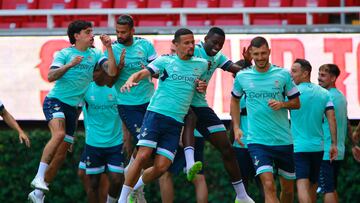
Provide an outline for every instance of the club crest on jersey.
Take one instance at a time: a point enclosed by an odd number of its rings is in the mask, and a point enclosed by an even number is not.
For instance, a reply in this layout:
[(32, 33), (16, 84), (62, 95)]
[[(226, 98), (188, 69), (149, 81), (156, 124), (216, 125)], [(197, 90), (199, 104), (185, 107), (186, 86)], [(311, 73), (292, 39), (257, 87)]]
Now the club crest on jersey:
[(250, 88), (254, 88), (255, 86), (253, 82), (250, 82), (249, 84)]
[(109, 100), (112, 101), (114, 99), (112, 94), (109, 94), (108, 97)]
[(91, 61), (93, 60), (91, 56), (88, 56), (87, 59), (89, 62), (93, 62)]
[(212, 62), (210, 61), (208, 61), (208, 70), (210, 70), (212, 65)]
[(275, 87), (278, 88), (279, 88), (279, 81), (277, 79), (274, 83)]

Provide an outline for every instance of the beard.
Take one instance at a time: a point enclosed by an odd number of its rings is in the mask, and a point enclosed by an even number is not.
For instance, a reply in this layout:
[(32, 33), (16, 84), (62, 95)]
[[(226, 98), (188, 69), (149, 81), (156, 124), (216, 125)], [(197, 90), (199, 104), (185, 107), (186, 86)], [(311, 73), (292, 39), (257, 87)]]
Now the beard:
[(117, 38), (117, 40), (120, 44), (124, 44), (130, 41), (130, 38), (120, 39), (122, 38)]

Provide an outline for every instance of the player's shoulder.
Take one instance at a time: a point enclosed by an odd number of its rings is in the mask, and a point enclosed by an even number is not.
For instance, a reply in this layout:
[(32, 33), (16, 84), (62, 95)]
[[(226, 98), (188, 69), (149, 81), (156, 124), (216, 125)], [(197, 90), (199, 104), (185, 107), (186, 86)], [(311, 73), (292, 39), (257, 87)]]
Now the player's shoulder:
[(194, 56), (190, 59), (197, 62), (207, 63), (206, 64), (209, 62), (207, 60), (201, 57), (197, 56)]
[(150, 41), (149, 40), (142, 37), (140, 37), (136, 36), (135, 38), (134, 36), (134, 40), (135, 44), (140, 44), (144, 45), (144, 44), (148, 45), (152, 45)]

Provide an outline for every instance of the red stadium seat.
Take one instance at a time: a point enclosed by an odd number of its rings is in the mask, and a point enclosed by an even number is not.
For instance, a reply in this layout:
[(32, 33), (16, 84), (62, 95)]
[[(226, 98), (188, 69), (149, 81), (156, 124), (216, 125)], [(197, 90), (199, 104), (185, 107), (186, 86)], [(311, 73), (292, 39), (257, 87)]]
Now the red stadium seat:
[(177, 8), (182, 7), (181, 0), (148, 0), (148, 4), (147, 7), (150, 8)]
[(218, 7), (219, 5), (219, 4), (218, 0), (184, 0), (183, 3), (183, 7), (186, 8), (205, 8)]
[(2, 3), (1, 9), (36, 9), (37, 7), (38, 1), (36, 0), (28, 1), (30, 0), (3, 0)]
[[(326, 0), (304, 0), (302, 1), (293, 1), (292, 7), (323, 7), (328, 6), (328, 1)], [(304, 14), (288, 14), (287, 20), (288, 18), (288, 24), (306, 24), (306, 15)], [(314, 14), (313, 17), (313, 23), (316, 24), (327, 24), (328, 22), (328, 14)]]
[(113, 1), (111, 0), (77, 0), (77, 4), (76, 7), (79, 8), (87, 9), (88, 8), (94, 9), (105, 8), (112, 8), (113, 4)]
[(0, 29), (12, 29), (20, 27), (16, 24), (18, 23), (13, 22), (10, 22), (8, 23), (0, 23)]
[(210, 17), (206, 15), (188, 15), (187, 18), (187, 25), (190, 26), (208, 26), (212, 25), (212, 23)]
[[(281, 25), (282, 23), (282, 19), (285, 18), (285, 15), (279, 14), (251, 14), (250, 17), (250, 23), (256, 25)], [(289, 1), (287, 0), (255, 0), (255, 7), (273, 7), (290, 6)]]
[(255, 4), (255, 0), (220, 0), (219, 5), (219, 7), (232, 7), (236, 8), (243, 7), (253, 7)]
[(21, 27), (24, 28), (47, 28), (47, 23), (45, 22), (23, 22), (22, 24), (21, 22)]
[(147, 4), (146, 0), (114, 0), (114, 6), (112, 7), (117, 8), (145, 8), (146, 6), (146, 2)]
[(38, 8), (41, 9), (70, 9), (75, 8), (75, 0), (39, 0)]
[(215, 26), (234, 26), (243, 25), (243, 16), (241, 15), (232, 15), (229, 14), (225, 15), (220, 15), (216, 16), (213, 20)]
[(174, 21), (172, 20), (172, 16), (166, 15), (152, 15), (150, 16), (141, 16), (139, 19), (138, 26), (145, 26), (143, 27), (152, 26), (159, 26), (163, 27), (170, 26), (174, 26)]

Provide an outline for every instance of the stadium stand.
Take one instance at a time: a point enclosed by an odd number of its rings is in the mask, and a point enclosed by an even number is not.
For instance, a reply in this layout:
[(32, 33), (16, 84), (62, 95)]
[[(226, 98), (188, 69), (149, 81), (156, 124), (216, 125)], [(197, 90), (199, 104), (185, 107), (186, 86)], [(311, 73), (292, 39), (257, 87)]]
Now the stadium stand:
[[(71, 20), (79, 18), (92, 21), (95, 27), (110, 27), (114, 24), (114, 19), (122, 13), (128, 13), (133, 15), (135, 21), (135, 25), (141, 27), (156, 27), (195, 26), (199, 27), (216, 25), (217, 26), (232, 26), (247, 25), (262, 26), (266, 25), (277, 26), (291, 25), (342, 24), (354, 22), (355, 26), (359, 21), (359, 12), (354, 11), (360, 6), (360, 0), (2, 0), (0, 14), (0, 29), (35, 28), (65, 28)], [(336, 8), (354, 8), (354, 10), (344, 12), (320, 11), (324, 8)], [(20, 12), (18, 11), (25, 11), (27, 15)], [(126, 12), (117, 9), (126, 9)]]

